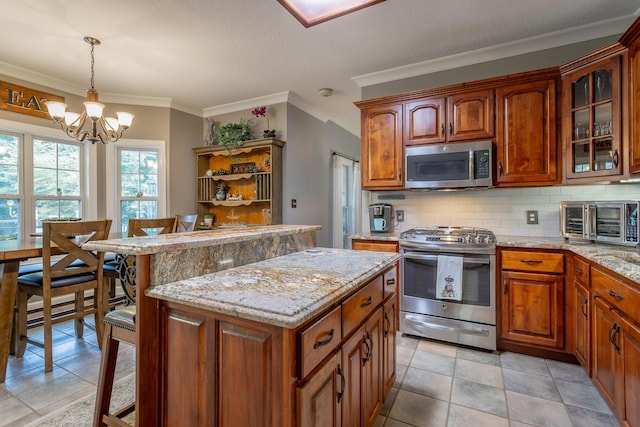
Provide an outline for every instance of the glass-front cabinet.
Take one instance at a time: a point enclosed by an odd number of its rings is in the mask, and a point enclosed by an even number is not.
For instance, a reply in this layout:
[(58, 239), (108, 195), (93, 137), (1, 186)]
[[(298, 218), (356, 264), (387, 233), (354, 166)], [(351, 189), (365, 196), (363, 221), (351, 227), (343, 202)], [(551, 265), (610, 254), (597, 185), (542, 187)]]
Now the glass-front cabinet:
[(620, 55), (571, 72), (563, 76), (563, 138), (565, 146), (566, 178), (571, 179), (617, 175), (622, 174), (621, 142), (621, 118)]

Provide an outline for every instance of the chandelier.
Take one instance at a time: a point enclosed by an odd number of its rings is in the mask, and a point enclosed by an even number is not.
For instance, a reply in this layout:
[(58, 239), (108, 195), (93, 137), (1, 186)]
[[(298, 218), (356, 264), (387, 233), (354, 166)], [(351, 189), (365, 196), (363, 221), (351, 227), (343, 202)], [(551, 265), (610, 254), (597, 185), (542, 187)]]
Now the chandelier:
[[(126, 112), (117, 112), (117, 119), (113, 117), (103, 117), (104, 104), (98, 102), (98, 92), (94, 87), (94, 46), (101, 44), (98, 39), (91, 37), (84, 37), (84, 41), (91, 45), (91, 87), (87, 92), (87, 101), (83, 103), (86, 109), (80, 114), (66, 111), (67, 105), (61, 102), (51, 101), (45, 102), (50, 116), (69, 136), (79, 141), (89, 140), (94, 144), (99, 141), (104, 144), (117, 141), (127, 129), (131, 126), (134, 116)], [(88, 129), (84, 128), (86, 123)]]

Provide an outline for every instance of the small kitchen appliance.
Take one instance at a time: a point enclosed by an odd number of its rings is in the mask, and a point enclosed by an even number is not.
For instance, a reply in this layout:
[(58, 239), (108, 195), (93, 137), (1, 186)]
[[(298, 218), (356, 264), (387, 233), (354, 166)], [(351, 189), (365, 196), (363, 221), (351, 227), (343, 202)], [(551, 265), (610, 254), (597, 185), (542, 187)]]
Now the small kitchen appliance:
[(638, 210), (640, 210), (640, 201), (636, 200), (618, 201), (580, 201), (560, 202), (561, 230), (563, 237), (589, 240), (600, 243), (604, 243), (635, 246), (639, 245), (640, 237), (638, 222)]
[(391, 228), (392, 214), (392, 205), (383, 203), (377, 203), (369, 206), (369, 215), (370, 231), (373, 233), (386, 233), (390, 232)]

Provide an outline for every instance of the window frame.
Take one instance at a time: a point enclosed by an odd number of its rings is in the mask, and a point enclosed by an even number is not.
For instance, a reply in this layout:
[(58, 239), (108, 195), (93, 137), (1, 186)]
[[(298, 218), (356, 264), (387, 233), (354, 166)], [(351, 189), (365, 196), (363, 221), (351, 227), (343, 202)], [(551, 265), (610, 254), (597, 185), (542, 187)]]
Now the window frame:
[(116, 143), (107, 145), (105, 155), (106, 177), (106, 216), (113, 219), (113, 221), (111, 229), (117, 232), (122, 229), (120, 207), (121, 198), (120, 197), (119, 187), (121, 182), (119, 172), (119, 151), (123, 149), (135, 151), (157, 151), (158, 170), (157, 203), (157, 213), (158, 217), (163, 217), (167, 216), (168, 194), (167, 180), (168, 172), (166, 168), (166, 141), (159, 140), (121, 139)]
[[(34, 195), (33, 184), (33, 143), (34, 139), (64, 143), (79, 144), (75, 139), (68, 137), (58, 129), (4, 119), (0, 119), (0, 132), (22, 136), (22, 145), (19, 150), (19, 158), (21, 162), (19, 169), (19, 193), (16, 198), (21, 199), (21, 218), (20, 237), (24, 238), (35, 232), (35, 201), (39, 196)], [(81, 153), (81, 187), (82, 219), (97, 219), (98, 197), (89, 197), (97, 192), (98, 175), (97, 158), (97, 146), (89, 143), (81, 143)]]

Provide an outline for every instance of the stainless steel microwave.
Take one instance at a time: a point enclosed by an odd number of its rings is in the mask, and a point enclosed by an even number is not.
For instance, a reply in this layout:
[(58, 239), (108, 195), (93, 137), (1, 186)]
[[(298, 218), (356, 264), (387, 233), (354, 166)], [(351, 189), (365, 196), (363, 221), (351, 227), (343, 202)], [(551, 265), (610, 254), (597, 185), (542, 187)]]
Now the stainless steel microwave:
[(560, 202), (561, 230), (563, 237), (568, 238), (586, 239), (596, 242), (636, 246), (639, 242), (638, 213), (640, 206), (640, 201), (574, 201), (570, 202)]
[(405, 147), (405, 189), (437, 189), (483, 187), (493, 187), (493, 145), (491, 140), (471, 142), (435, 144)]

